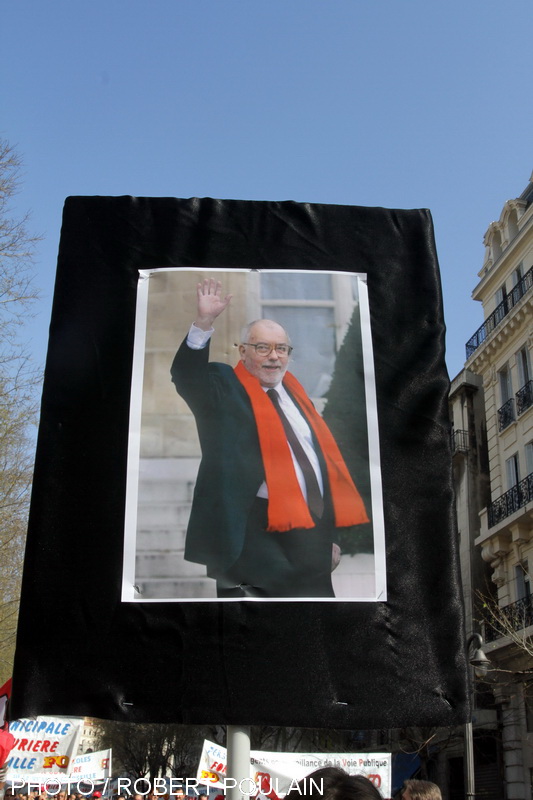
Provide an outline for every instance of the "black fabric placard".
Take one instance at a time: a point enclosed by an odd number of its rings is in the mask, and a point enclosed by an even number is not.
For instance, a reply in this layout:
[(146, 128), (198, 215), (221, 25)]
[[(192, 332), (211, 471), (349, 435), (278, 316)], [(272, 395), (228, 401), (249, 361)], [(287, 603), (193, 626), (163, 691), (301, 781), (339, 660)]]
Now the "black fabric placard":
[[(390, 728), (408, 725), (454, 725), (468, 718), (469, 706), (457, 540), (453, 513), (442, 302), (430, 212), (281, 202), (121, 197), (71, 197), (65, 204), (43, 397), (22, 593), (11, 714), (16, 717), (44, 714), (85, 715), (129, 721), (285, 725), (344, 728)], [(155, 267), (335, 270), (367, 273), (376, 378), (387, 553), (387, 602), (340, 602), (124, 603), (120, 601), (130, 393), (138, 271)]]

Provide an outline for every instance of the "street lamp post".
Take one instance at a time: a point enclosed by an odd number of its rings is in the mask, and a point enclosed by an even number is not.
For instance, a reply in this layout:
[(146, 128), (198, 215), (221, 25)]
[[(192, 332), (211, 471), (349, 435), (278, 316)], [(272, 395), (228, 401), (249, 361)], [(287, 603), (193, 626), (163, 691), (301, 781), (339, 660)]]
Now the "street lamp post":
[(251, 731), (250, 726), (227, 725), (226, 733), (227, 743), (227, 777), (233, 779), (234, 785), (229, 785), (226, 792), (228, 800), (242, 800), (251, 794), (250, 767), (250, 741)]
[[(465, 792), (466, 800), (475, 800), (475, 781), (472, 720), (465, 724), (464, 736), (465, 741), (466, 779), (466, 790)], [(473, 667), (474, 677), (485, 677), (489, 668), (490, 662), (481, 648), (483, 640), (480, 634), (474, 633), (468, 638), (466, 651), (468, 657), (472, 650), (472, 656), (469, 660), (470, 665)], [(472, 707), (474, 699), (474, 688), (472, 691)]]

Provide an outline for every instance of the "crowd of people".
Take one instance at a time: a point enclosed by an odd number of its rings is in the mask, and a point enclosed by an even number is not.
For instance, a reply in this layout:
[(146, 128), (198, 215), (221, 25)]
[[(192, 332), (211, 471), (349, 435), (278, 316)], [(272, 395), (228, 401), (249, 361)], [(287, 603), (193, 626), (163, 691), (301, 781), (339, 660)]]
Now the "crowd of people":
[[(383, 796), (371, 780), (362, 775), (350, 775), (340, 768), (334, 767), (325, 767), (315, 771), (292, 787), (285, 797), (289, 800), (298, 800), (303, 797), (313, 800), (384, 800)], [(396, 795), (397, 800), (442, 800), (441, 791), (435, 783), (423, 780), (410, 779), (405, 781), (402, 788)], [(103, 800), (101, 792), (97, 790), (88, 797), (80, 793), (69, 793), (62, 790), (51, 796), (44, 791), (34, 790), (27, 794), (7, 788), (3, 800), (53, 800), (54, 796), (58, 800)], [(179, 789), (171, 795), (155, 791), (147, 794), (120, 795), (114, 796), (112, 800), (209, 800), (208, 793), (200, 791), (192, 797), (186, 796), (183, 790)], [(224, 795), (219, 795), (215, 800), (223, 800)]]

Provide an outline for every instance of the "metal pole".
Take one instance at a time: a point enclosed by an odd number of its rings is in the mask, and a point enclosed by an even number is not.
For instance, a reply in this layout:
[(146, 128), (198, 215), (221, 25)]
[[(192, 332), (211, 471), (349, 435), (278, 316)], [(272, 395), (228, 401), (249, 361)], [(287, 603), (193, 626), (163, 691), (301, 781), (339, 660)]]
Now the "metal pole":
[[(244, 726), (228, 725), (226, 731), (227, 757), (227, 779), (234, 779), (228, 780), (226, 796), (230, 800), (239, 800), (252, 794), (252, 784), (250, 778), (250, 726)], [(232, 785), (235, 780), (236, 786)]]
[(475, 800), (475, 782), (474, 763), (473, 740), (473, 734), (472, 721), (465, 723), (464, 730), (465, 750), (466, 772), (466, 800)]
[[(472, 713), (475, 703), (475, 681), (476, 677), (484, 677), (487, 673), (490, 663), (481, 648), (483, 641), (482, 636), (478, 633), (474, 633), (467, 639), (466, 651), (471, 667), (471, 676), (472, 680), (471, 689)], [(473, 729), (472, 720), (464, 725), (465, 777), (465, 794), (466, 800), (475, 800), (475, 771), (473, 741)], [(470, 656), (471, 648), (476, 648), (471, 658)]]

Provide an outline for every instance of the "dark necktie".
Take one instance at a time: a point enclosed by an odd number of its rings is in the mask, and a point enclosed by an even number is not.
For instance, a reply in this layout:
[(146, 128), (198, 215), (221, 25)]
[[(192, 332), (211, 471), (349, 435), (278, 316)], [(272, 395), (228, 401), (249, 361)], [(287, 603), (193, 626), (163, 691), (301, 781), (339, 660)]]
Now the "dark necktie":
[(274, 389), (269, 389), (267, 393), (271, 400), (281, 420), (288, 442), (301, 469), (304, 477), (307, 494), (307, 503), (312, 513), (318, 518), (322, 517), (324, 507), (324, 503), (315, 472), (310, 461), (289, 421), (285, 415), (280, 405), (278, 392)]

